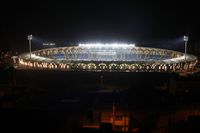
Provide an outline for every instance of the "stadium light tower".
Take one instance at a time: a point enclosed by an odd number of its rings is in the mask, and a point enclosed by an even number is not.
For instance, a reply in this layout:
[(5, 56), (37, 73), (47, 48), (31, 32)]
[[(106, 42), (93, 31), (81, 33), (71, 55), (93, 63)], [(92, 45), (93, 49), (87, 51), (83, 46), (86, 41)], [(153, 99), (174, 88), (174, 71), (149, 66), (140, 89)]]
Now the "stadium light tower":
[(29, 46), (30, 58), (31, 60), (31, 45), (32, 35), (28, 35), (27, 38), (29, 41)]
[(187, 48), (187, 44), (189, 37), (188, 36), (184, 36), (185, 48), (185, 59), (186, 61)]

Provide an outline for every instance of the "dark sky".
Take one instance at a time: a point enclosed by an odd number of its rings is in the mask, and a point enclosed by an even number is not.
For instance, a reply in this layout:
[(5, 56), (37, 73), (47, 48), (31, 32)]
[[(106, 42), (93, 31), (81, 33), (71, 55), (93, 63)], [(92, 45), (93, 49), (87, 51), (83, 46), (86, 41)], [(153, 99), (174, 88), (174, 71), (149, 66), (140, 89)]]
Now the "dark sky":
[[(157, 42), (169, 45), (173, 41), (181, 37), (185, 34), (190, 35), (190, 42), (199, 42), (198, 36), (199, 28), (199, 9), (197, 2), (195, 4), (192, 0), (184, 1), (175, 1), (165, 0), (158, 2), (149, 1), (147, 0), (142, 2), (142, 0), (135, 1), (133, 0), (129, 2), (124, 0), (120, 2), (110, 0), (104, 1), (99, 0), (95, 1), (91, 1), (83, 0), (82, 2), (56, 1), (49, 1), (43, 2), (35, 0), (36, 1), (19, 2), (21, 1), (13, 2), (1, 3), (1, 41), (0, 48), (9, 48), (20, 51), (27, 51), (28, 47), (27, 35), (32, 34), (37, 38), (38, 38), (42, 41), (50, 41), (55, 42), (58, 46), (81, 42), (132, 42), (155, 47)], [(35, 49), (39, 48), (41, 44), (35, 42)]]

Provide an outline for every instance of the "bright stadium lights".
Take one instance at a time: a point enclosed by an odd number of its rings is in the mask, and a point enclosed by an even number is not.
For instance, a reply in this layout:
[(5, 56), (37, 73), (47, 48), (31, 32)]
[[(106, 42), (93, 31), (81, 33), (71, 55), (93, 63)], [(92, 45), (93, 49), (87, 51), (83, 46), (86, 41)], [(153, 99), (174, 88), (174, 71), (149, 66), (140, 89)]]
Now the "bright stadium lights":
[(29, 41), (29, 46), (30, 58), (31, 60), (31, 41), (33, 37), (31, 36), (33, 35), (28, 35), (27, 38)]
[(130, 44), (116, 43), (104, 43), (106, 44), (102, 43), (88, 43), (84, 44), (79, 44), (79, 46), (84, 47), (104, 47), (119, 48), (123, 48), (121, 47), (126, 48), (135, 47), (135, 44)]
[(188, 36), (184, 36), (184, 39), (183, 37), (185, 44), (185, 59), (186, 61), (187, 48), (187, 43), (189, 39), (189, 37)]

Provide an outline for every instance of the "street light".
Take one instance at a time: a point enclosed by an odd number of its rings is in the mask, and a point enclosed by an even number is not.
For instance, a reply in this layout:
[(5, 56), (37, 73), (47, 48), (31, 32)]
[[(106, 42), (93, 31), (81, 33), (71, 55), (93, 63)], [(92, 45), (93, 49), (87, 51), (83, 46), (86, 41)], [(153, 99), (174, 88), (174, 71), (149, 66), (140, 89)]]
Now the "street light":
[(32, 35), (28, 35), (27, 38), (29, 41), (29, 46), (30, 58), (31, 60), (31, 45)]
[(185, 59), (186, 61), (187, 48), (187, 44), (189, 37), (188, 36), (184, 36), (185, 48)]

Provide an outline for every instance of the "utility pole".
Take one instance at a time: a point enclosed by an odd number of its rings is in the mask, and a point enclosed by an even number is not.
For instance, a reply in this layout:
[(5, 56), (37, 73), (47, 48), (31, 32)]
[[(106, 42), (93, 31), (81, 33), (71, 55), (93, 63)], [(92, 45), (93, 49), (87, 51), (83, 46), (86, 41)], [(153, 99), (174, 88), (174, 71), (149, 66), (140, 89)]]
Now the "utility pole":
[(187, 44), (189, 37), (188, 36), (184, 36), (185, 48), (185, 60), (186, 62), (187, 50)]
[(32, 35), (28, 35), (27, 38), (29, 41), (29, 46), (30, 58), (31, 60), (31, 53), (32, 55), (31, 50), (31, 45)]

